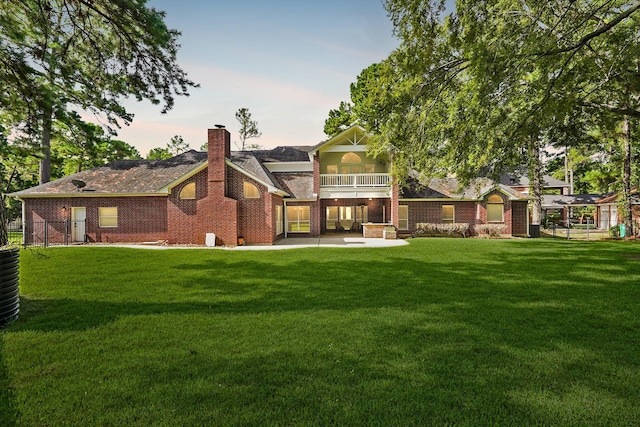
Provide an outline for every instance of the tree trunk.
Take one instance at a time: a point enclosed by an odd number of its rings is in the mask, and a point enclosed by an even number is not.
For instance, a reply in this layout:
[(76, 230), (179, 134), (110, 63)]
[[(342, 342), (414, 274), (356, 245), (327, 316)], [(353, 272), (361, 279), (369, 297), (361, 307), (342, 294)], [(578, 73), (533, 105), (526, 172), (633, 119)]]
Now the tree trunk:
[(7, 222), (5, 212), (5, 199), (4, 195), (0, 194), (0, 248), (4, 247), (8, 245), (8, 235)]
[(540, 158), (540, 146), (537, 135), (533, 135), (530, 140), (528, 150), (529, 154), (528, 163), (529, 189), (529, 195), (533, 197), (533, 206), (531, 223), (538, 226), (541, 222), (542, 214), (542, 164)]
[(629, 116), (625, 116), (623, 124), (623, 150), (624, 154), (623, 167), (623, 203), (624, 221), (627, 235), (633, 235), (632, 205), (631, 204), (631, 165), (632, 161), (631, 138), (631, 125)]
[(568, 166), (568, 148), (569, 147), (565, 146), (564, 159), (564, 179), (565, 183), (569, 183)]
[(41, 143), (42, 157), (40, 160), (39, 183), (42, 184), (49, 182), (51, 177), (51, 167), (50, 148), (51, 142), (52, 120), (52, 112), (50, 107), (46, 107), (43, 112), (43, 123)]

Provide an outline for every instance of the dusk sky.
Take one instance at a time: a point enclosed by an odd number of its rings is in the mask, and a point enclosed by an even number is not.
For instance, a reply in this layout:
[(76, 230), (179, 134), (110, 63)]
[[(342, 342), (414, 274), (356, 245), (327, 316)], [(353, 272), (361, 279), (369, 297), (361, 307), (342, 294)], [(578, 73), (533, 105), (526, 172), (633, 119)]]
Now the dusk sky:
[(177, 98), (175, 107), (165, 115), (160, 114), (161, 108), (147, 101), (139, 103), (132, 100), (124, 104), (135, 116), (132, 126), (121, 128), (117, 137), (135, 146), (144, 157), (152, 147), (165, 147), (173, 135), (181, 135), (191, 148), (198, 149), (206, 140), (206, 130), (217, 124), (224, 124), (232, 135), (232, 142), (237, 142), (239, 126), (234, 113), (241, 107), (248, 107), (263, 136), (249, 141), (270, 148), (280, 145), (314, 145), (326, 139), (323, 129), (329, 110), (339, 106), (340, 101), (349, 101), (349, 87), (364, 68), (387, 57), (400, 44), (392, 33), (392, 25), (380, 0), (273, 1), (241, 0), (232, 1), (188, 0), (150, 0), (149, 5), (166, 12), (167, 25), (182, 32), (178, 62), (201, 87), (193, 90), (191, 96)]

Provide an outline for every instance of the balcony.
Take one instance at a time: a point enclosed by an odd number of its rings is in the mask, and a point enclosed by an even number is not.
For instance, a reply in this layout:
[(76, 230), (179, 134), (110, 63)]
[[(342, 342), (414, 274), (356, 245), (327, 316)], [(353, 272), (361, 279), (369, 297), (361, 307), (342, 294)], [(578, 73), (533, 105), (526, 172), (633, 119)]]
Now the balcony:
[(320, 174), (320, 187), (325, 188), (329, 187), (336, 188), (388, 188), (391, 184), (390, 175), (385, 173), (374, 173), (370, 174)]

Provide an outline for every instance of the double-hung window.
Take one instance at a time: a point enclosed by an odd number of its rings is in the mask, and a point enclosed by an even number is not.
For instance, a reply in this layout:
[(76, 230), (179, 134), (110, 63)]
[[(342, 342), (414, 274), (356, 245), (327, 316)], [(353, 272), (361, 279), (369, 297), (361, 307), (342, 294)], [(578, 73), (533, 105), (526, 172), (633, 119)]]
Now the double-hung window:
[(118, 227), (118, 207), (98, 207), (99, 221), (99, 227), (104, 228), (114, 228)]
[(487, 201), (487, 222), (504, 222), (504, 202), (501, 196), (494, 194), (489, 197)]

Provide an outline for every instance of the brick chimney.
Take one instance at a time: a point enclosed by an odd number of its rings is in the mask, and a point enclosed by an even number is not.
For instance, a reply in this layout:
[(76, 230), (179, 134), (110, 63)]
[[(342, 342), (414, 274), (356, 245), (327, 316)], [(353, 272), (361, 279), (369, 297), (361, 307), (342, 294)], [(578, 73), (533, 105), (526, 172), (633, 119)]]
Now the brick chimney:
[(208, 184), (210, 194), (220, 197), (225, 197), (226, 175), (226, 168), (225, 159), (230, 158), (231, 149), (230, 144), (230, 134), (223, 126), (215, 129), (208, 129)]
[(238, 238), (238, 201), (226, 196), (226, 190), (227, 172), (226, 159), (230, 159), (231, 152), (230, 139), (230, 133), (222, 126), (215, 126), (218, 128), (208, 130), (208, 138), (207, 197), (198, 201), (197, 210), (197, 219), (195, 227), (197, 227), (198, 243), (204, 244), (206, 235), (212, 232), (216, 237), (216, 245), (223, 245), (236, 246)]

